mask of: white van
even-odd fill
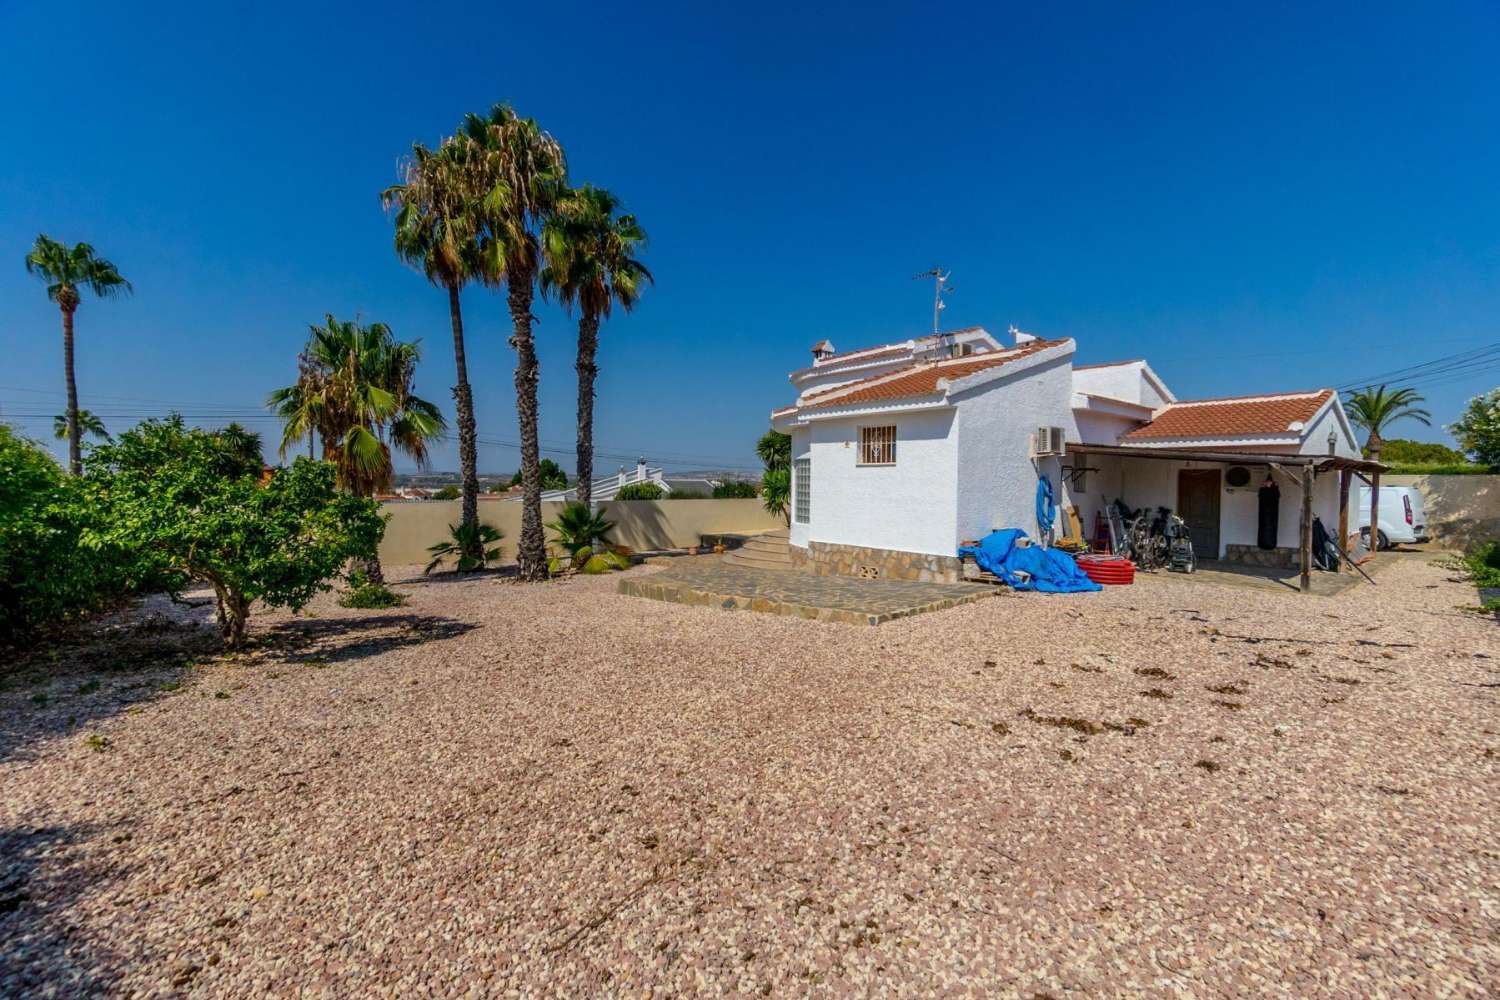
[[[1423,502],[1420,491],[1415,486],[1381,485],[1378,509],[1379,548],[1386,549],[1397,543],[1420,543],[1428,540]],[[1361,533],[1367,537],[1370,514],[1370,501],[1371,487],[1362,484],[1359,489],[1357,513],[1353,520],[1361,527]]]

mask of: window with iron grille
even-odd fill
[[[794,518],[797,523],[810,523],[810,458],[798,458],[794,464],[794,480],[793,484],[794,502]]]
[[[892,426],[860,427],[860,436],[859,465],[893,465],[896,461],[896,427]]]

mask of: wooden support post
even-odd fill
[[[1380,475],[1378,470],[1372,471],[1370,489],[1371,495],[1368,550],[1372,558],[1378,553],[1379,547],[1378,512]],[[1371,450],[1371,461],[1379,461],[1380,448],[1376,447]]]
[[[1350,470],[1342,469],[1339,475],[1339,535],[1337,541],[1339,552],[1345,552],[1348,546],[1349,526],[1349,519],[1348,506],[1352,476]],[[1346,572],[1350,570],[1349,559],[1341,557],[1340,570]]]
[[[1311,465],[1304,465],[1302,469],[1301,482],[1302,495],[1300,531],[1300,592],[1305,593],[1311,592],[1313,489],[1315,473]]]

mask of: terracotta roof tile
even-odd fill
[[[973,355],[962,358],[916,364],[877,376],[810,394],[797,409],[804,410],[876,401],[921,397],[938,393],[938,381],[958,379],[1012,362],[1066,342],[1061,340],[1034,340],[1019,347]]]
[[[1123,436],[1120,441],[1143,441],[1287,435],[1291,430],[1291,424],[1308,422],[1333,395],[1332,389],[1312,392],[1188,401],[1171,404],[1149,423]]]

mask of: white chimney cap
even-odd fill
[[[834,346],[828,339],[822,339],[811,348],[815,360],[819,360],[836,352]]]
[[[1037,336],[1024,332],[1013,324],[1009,326],[1009,332],[1018,346],[1038,339]]]

